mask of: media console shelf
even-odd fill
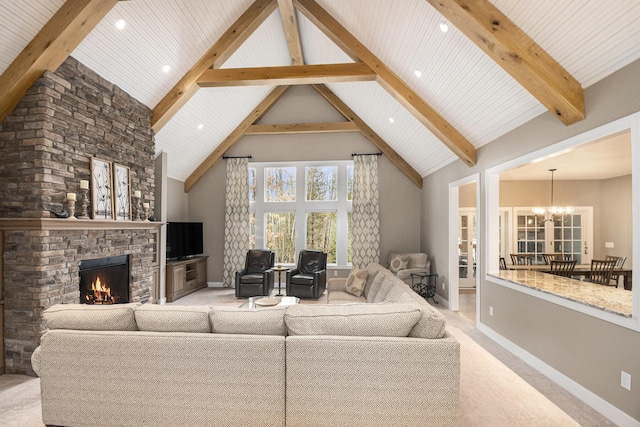
[[[172,302],[197,290],[207,287],[207,256],[199,256],[188,259],[172,261],[168,261],[166,267],[166,296],[167,302]]]

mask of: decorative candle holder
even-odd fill
[[[140,202],[141,197],[138,197],[134,196],[133,199],[134,199],[134,203],[132,203],[132,213],[133,221],[141,221],[141,218],[140,218],[142,214]]]
[[[67,207],[68,215],[67,219],[71,219],[75,220],[76,219],[75,214],[75,206],[76,202],[75,200],[67,199]]]
[[[80,189],[82,195],[81,206],[81,211],[80,215],[77,219],[90,219],[90,218],[87,213],[88,205],[88,190],[86,189]]]
[[[149,222],[148,218],[149,208],[149,204],[147,203],[143,203],[143,210],[142,217],[142,221],[147,222]]]

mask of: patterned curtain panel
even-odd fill
[[[380,255],[379,212],[378,177],[378,155],[361,155],[354,157],[354,175],[352,209],[352,265],[359,268],[364,268],[371,262],[379,263]]]
[[[223,275],[223,287],[234,287],[235,271],[244,268],[246,254],[250,247],[250,224],[248,170],[248,158],[231,158],[227,160],[225,218],[225,229]]]

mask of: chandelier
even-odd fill
[[[547,213],[554,215],[570,214],[574,211],[572,207],[560,207],[554,205],[554,173],[557,169],[553,168],[548,170],[551,172],[551,205],[545,208],[541,207],[534,207],[532,210],[533,213],[539,215],[543,215]]]

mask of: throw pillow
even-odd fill
[[[391,261],[389,270],[394,273],[407,269],[408,264],[409,260],[409,256],[407,255],[396,255]]]
[[[351,271],[347,279],[346,284],[346,292],[358,297],[362,295],[367,280],[368,274],[368,270],[361,270],[355,267]]]

